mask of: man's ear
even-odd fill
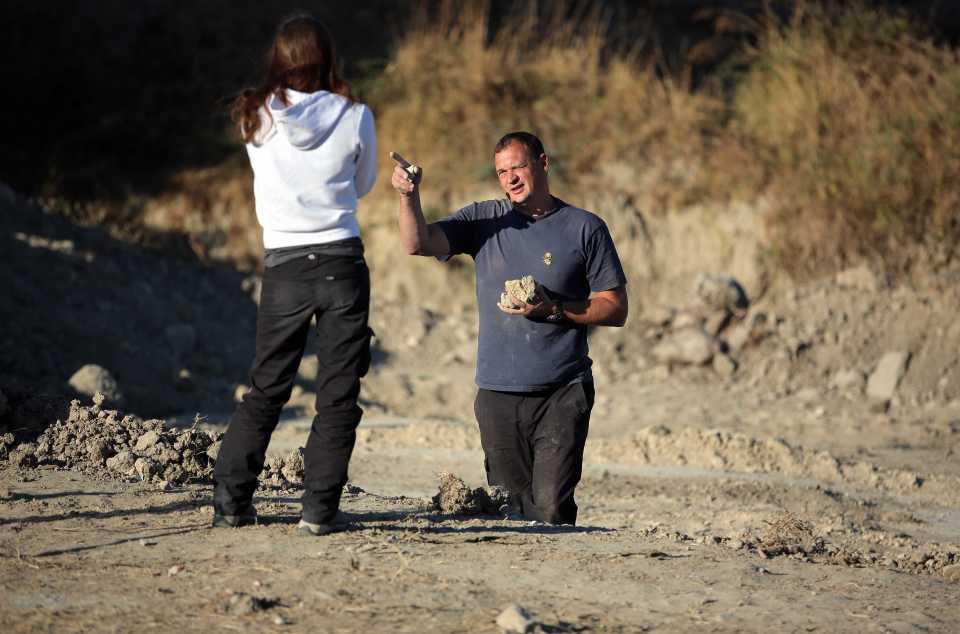
[[[541,164],[544,171],[547,172],[549,169],[549,159],[545,153],[540,155],[539,159],[538,159]]]

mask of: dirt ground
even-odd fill
[[[250,354],[257,284],[247,275],[135,251],[98,233],[11,206],[0,218],[0,237],[10,245],[0,279],[9,290],[0,312],[6,327],[0,339],[0,632],[276,631],[281,632],[498,632],[500,611],[515,603],[534,615],[529,632],[954,632],[960,630],[960,324],[960,275],[944,273],[896,285],[862,270],[800,286],[782,285],[765,291],[728,325],[683,304],[686,291],[672,281],[672,304],[634,303],[627,328],[599,330],[590,336],[597,393],[586,454],[578,527],[550,527],[497,517],[441,514],[431,504],[442,472],[457,474],[472,488],[486,485],[473,410],[476,319],[473,298],[460,292],[441,308],[391,290],[389,271],[375,272],[371,325],[377,333],[372,367],[360,398],[365,411],[343,501],[348,530],[317,539],[296,536],[299,490],[286,457],[303,444],[311,421],[315,359],[308,355],[270,450],[271,470],[256,498],[260,525],[236,530],[211,529],[210,484],[204,479]],[[71,411],[68,375],[85,362],[98,362],[113,371],[128,399],[94,412],[88,397]],[[910,353],[889,400],[871,399],[869,381],[885,354]],[[686,363],[662,356],[664,348],[709,326],[711,360]],[[173,322],[193,326],[197,343],[180,356],[172,354],[164,329]]]
[[[818,402],[827,411],[816,417],[790,398],[754,401],[728,386],[671,381],[643,387],[608,386],[608,396],[647,414],[594,418],[583,483],[579,489],[580,525],[556,528],[497,518],[441,515],[431,505],[439,471],[455,472],[473,486],[483,486],[482,457],[472,422],[373,415],[362,424],[344,503],[350,529],[321,539],[296,536],[297,488],[264,488],[258,493],[259,526],[234,530],[210,529],[210,487],[198,483],[163,491],[155,485],[45,467],[4,471],[0,477],[1,628],[7,632],[172,631],[500,631],[494,620],[512,602],[531,610],[543,631],[951,632],[959,622],[960,491],[957,465],[937,439],[957,431],[936,422],[896,421],[837,398]],[[280,455],[302,444],[310,420],[298,416],[285,421],[274,436],[270,454]],[[823,446],[843,469],[817,471],[824,454]],[[923,485],[899,476],[912,471],[923,474]],[[783,437],[771,450],[769,439]]]

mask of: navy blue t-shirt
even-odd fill
[[[627,283],[616,249],[606,225],[597,215],[555,199],[559,208],[536,221],[514,209],[507,199],[474,202],[437,223],[447,237],[452,254],[469,254],[476,262],[479,333],[476,381],[480,388],[499,391],[530,392],[592,379],[586,328],[566,321],[552,322],[503,313],[497,306],[506,280],[532,275],[554,300],[573,301],[588,299],[589,293],[613,289]]]

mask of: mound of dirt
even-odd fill
[[[671,542],[686,543],[698,541],[702,544],[714,545],[754,554],[762,559],[789,558],[812,563],[840,566],[881,568],[919,575],[937,575],[952,581],[960,581],[960,555],[955,546],[930,544],[908,551],[897,552],[892,548],[877,549],[860,547],[845,543],[839,544],[833,543],[817,533],[812,522],[785,511],[764,522],[757,530],[747,530],[738,536],[705,535],[698,540],[681,531],[667,529],[659,525],[641,531],[641,535]],[[761,571],[768,572],[764,567],[757,567]]]
[[[768,557],[783,553],[792,554],[799,552],[810,554],[822,553],[825,549],[825,543],[823,539],[815,535],[813,525],[809,522],[797,517],[790,513],[784,513],[766,522],[766,527],[760,539]]]
[[[435,508],[442,513],[458,515],[499,514],[499,509],[504,505],[509,503],[509,492],[499,487],[470,489],[462,479],[453,474],[444,472],[439,475],[440,484],[438,493],[432,499]]]
[[[273,456],[267,459],[260,480],[260,486],[266,488],[289,489],[303,484],[304,474],[304,465],[303,448],[298,448],[282,456]]]
[[[644,428],[625,439],[612,442],[606,439],[598,439],[587,444],[587,461],[667,466],[678,465],[704,469],[716,469],[749,472],[782,473],[793,476],[809,477],[825,482],[838,482],[872,487],[895,492],[912,492],[923,487],[933,494],[943,494],[956,489],[956,478],[926,477],[910,470],[883,469],[864,461],[841,460],[826,451],[815,451],[792,445],[780,438],[762,439],[724,430],[706,430],[690,427],[675,432],[660,425]]]
[[[209,479],[219,446],[221,434],[197,429],[175,430],[166,429],[162,420],[146,420],[114,410],[100,408],[104,401],[103,395],[97,393],[91,406],[83,406],[75,399],[71,404],[67,421],[58,421],[43,432],[35,442],[21,444],[9,452],[10,465],[20,468],[27,468],[43,464],[52,464],[103,477],[137,478],[145,482],[177,484]]]

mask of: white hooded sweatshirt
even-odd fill
[[[256,213],[263,230],[264,247],[270,249],[325,243],[360,236],[356,215],[358,199],[370,191],[376,178],[376,140],[373,116],[368,107],[327,91],[309,93],[287,90],[288,107],[275,95],[270,97],[261,112],[261,127],[255,139],[246,145],[254,176],[254,192]]]

